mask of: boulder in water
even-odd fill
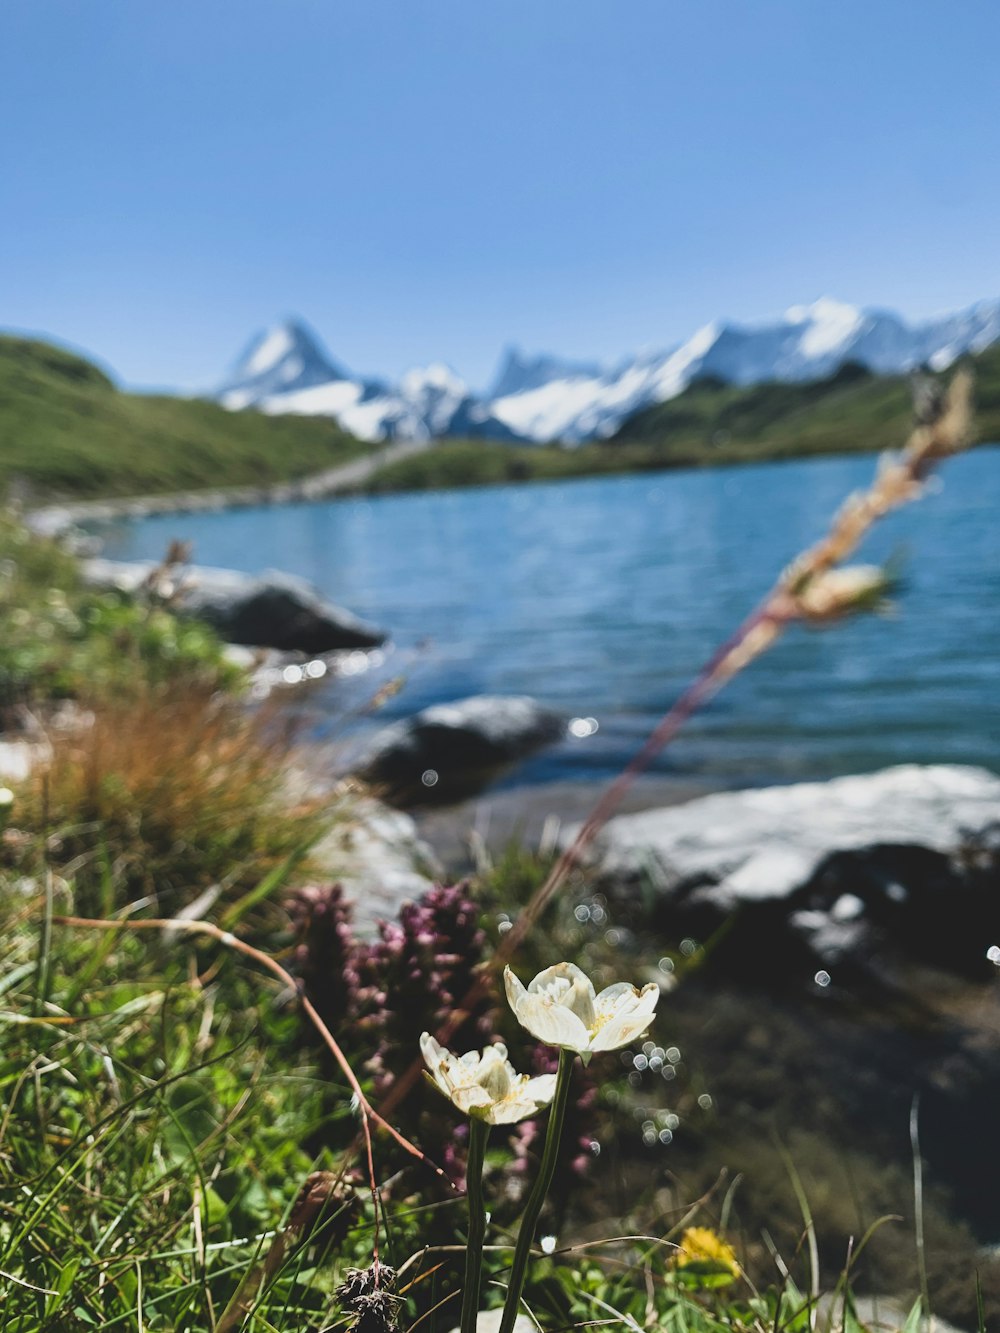
[[[432,706],[411,717],[392,724],[376,734],[355,765],[355,772],[396,804],[444,802],[473,794],[503,768],[539,748],[565,736],[565,719],[528,696],[482,696]]]
[[[208,623],[230,644],[318,654],[341,649],[372,648],[384,643],[385,635],[378,629],[325,599],[308,581],[275,570],[254,576],[236,571],[196,566],[179,574],[175,610],[180,614]],[[84,562],[84,576],[93,586],[118,588],[133,593],[141,589],[157,566],[151,562],[128,563],[96,558]]]

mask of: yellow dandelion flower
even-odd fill
[[[680,1244],[671,1261],[679,1276],[694,1285],[713,1286],[727,1285],[742,1274],[733,1248],[710,1228],[692,1227],[685,1230],[681,1237]]]

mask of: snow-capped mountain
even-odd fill
[[[317,335],[302,320],[289,320],[255,337],[217,394],[220,403],[233,411],[252,406],[268,414],[324,415],[334,417],[345,430],[366,441],[398,438],[419,440],[458,434],[510,440],[516,438],[447,366],[439,363],[407,372],[395,388],[381,381],[352,378],[329,357]]]
[[[331,360],[318,337],[302,320],[290,320],[255,337],[239,359],[230,377],[219,391],[220,401],[229,408],[236,409],[255,404],[273,395],[293,393],[319,385],[348,380],[346,373]]]
[[[911,325],[890,311],[863,310],[825,297],[809,305],[792,307],[774,322],[751,325],[707,324],[679,347],[665,353],[639,354],[611,369],[507,349],[490,392],[476,397],[456,374],[441,363],[406,373],[397,386],[352,378],[329,358],[315,334],[298,320],[277,327],[255,339],[218,395],[225,406],[236,409],[252,405],[268,413],[291,412],[334,416],[345,429],[367,440],[394,438],[426,439],[460,435],[535,442],[557,440],[570,444],[611,435],[629,414],[675,396],[694,380],[710,375],[740,386],[770,380],[794,381],[828,376],[849,360],[859,362],[879,373],[899,373],[924,365],[943,370],[963,353],[978,351],[1000,339],[1000,300],[982,302],[964,311]]]

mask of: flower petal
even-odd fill
[[[488,1090],[477,1084],[454,1089],[451,1099],[454,1105],[465,1114],[470,1114],[493,1107],[494,1101]]]
[[[443,1053],[443,1049],[436,1040],[429,1032],[425,1031],[421,1035],[419,1039],[420,1050],[429,1068],[433,1067]]]
[[[529,994],[560,994],[564,990],[576,983],[589,988],[592,996],[595,989],[586,974],[575,964],[568,962],[562,962],[545,969],[536,975],[529,984],[527,989]]]
[[[494,1104],[484,1117],[490,1123],[495,1125],[516,1123],[533,1116],[537,1114],[541,1108],[529,1100],[518,1098],[513,1098]]]
[[[590,1049],[595,1052],[614,1050],[631,1042],[646,1031],[655,1015],[652,1011],[644,1008],[634,1013],[626,1014],[610,1019],[600,1030],[591,1042]]]
[[[453,1068],[458,1062],[453,1055],[442,1047],[429,1033],[425,1032],[420,1036],[420,1048],[429,1071],[440,1091],[450,1099],[454,1087]]]
[[[532,1101],[540,1108],[550,1104],[555,1094],[557,1079],[556,1074],[546,1074],[527,1079],[524,1085],[519,1091],[519,1097]]]
[[[528,994],[514,1011],[518,1021],[531,1034],[544,1043],[577,1051],[587,1050],[591,1039],[589,1032],[579,1017],[569,1009],[545,997]]]
[[[615,1008],[625,996],[636,998],[641,994],[636,987],[630,983],[624,982],[617,982],[603,989],[596,997],[595,1005],[600,1013],[608,1012]]]
[[[504,978],[505,988],[509,1004],[516,1014],[518,1004],[527,994],[526,989],[509,965],[504,968]]]

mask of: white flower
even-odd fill
[[[653,1018],[660,992],[657,983],[649,983],[640,990],[628,983],[616,983],[597,993],[588,977],[572,963],[562,962],[539,973],[526,989],[508,966],[504,974],[507,996],[515,1015],[522,1026],[543,1043],[578,1052],[587,1063],[592,1053],[613,1050],[628,1044],[645,1032]]]
[[[493,1124],[514,1123],[534,1115],[551,1102],[555,1092],[556,1076],[551,1074],[531,1078],[517,1073],[507,1059],[507,1047],[498,1043],[479,1052],[473,1051],[459,1057],[443,1048],[431,1035],[425,1032],[420,1039],[421,1052],[438,1088],[463,1113]]]
[[[0,787],[0,807],[7,807],[13,804],[14,800],[14,793],[8,788],[4,787]]]
[[[476,1327],[476,1333],[499,1333],[503,1310],[501,1306],[493,1310],[478,1313]],[[537,1333],[537,1326],[529,1316],[520,1312],[516,1317],[512,1333]],[[459,1333],[458,1327],[451,1333]]]

